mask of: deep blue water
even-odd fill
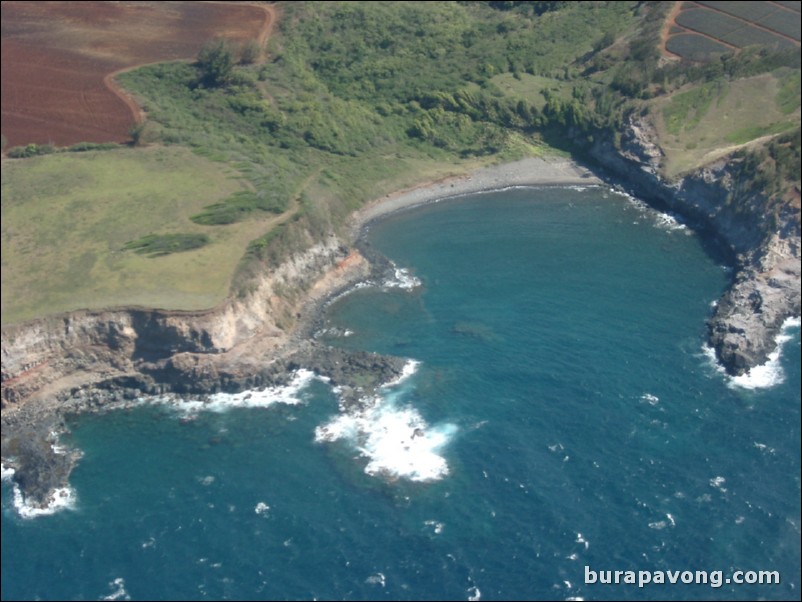
[[[74,509],[27,520],[16,515],[8,482],[2,485],[2,599],[135,599],[547,599],[799,599],[800,583],[800,328],[791,329],[770,388],[734,387],[704,355],[705,321],[730,275],[690,231],[660,224],[660,217],[600,188],[512,190],[427,206],[386,219],[371,230],[372,243],[422,282],[416,289],[362,288],[334,303],[327,316],[332,344],[399,355],[421,362],[413,375],[386,392],[373,413],[337,421],[337,398],[327,385],[314,380],[299,393],[300,404],[201,413],[188,422],[176,408],[155,405],[75,419],[67,442],[85,453],[70,482],[77,498]],[[591,570],[698,571],[780,571],[780,585],[585,585],[585,566]]]

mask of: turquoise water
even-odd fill
[[[186,415],[174,407],[155,405],[74,420],[68,441],[86,454],[73,474],[74,508],[29,520],[16,515],[8,482],[3,483],[2,544],[2,598],[112,599],[568,599],[777,599],[798,598],[800,583],[800,328],[791,329],[770,388],[739,388],[718,372],[703,351],[706,319],[730,274],[694,235],[617,195],[594,189],[513,189],[429,206],[395,216],[371,228],[370,241],[421,282],[417,288],[362,287],[331,306],[327,324],[332,344],[405,356],[418,362],[413,374],[385,392],[371,413],[337,420],[337,397],[325,383],[313,380],[297,394],[298,403]],[[698,571],[780,571],[780,585],[607,585],[583,583],[588,570]]]

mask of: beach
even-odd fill
[[[588,169],[571,160],[558,157],[543,158],[532,157],[512,162],[486,167],[464,174],[422,183],[413,187],[395,192],[370,202],[364,207],[356,212],[352,218],[352,233],[356,233],[366,224],[392,213],[420,205],[469,194],[522,186],[553,186],[598,185],[604,183]]]

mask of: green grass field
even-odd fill
[[[214,306],[225,298],[235,269],[250,241],[264,232],[277,217],[261,213],[241,223],[211,228],[194,224],[189,218],[205,206],[229,196],[248,185],[236,170],[198,156],[185,149],[156,147],[75,154],[67,153],[22,160],[5,160],[2,171],[2,324],[75,309],[135,305],[175,309],[199,309]],[[149,235],[181,234],[208,234],[210,243],[200,248],[154,257],[124,249],[127,243]]]
[[[651,101],[651,113],[655,116],[662,147],[666,153],[664,172],[671,177],[700,166],[760,137],[792,130],[800,124],[798,71],[782,70],[772,74],[766,74],[731,82],[721,81],[692,87],[669,96]]]

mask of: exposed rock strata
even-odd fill
[[[42,319],[2,330],[2,455],[5,465],[15,470],[14,478],[30,504],[45,506],[55,489],[64,487],[77,455],[54,447],[57,433],[64,430],[64,414],[123,407],[144,395],[181,394],[201,398],[214,392],[236,392],[286,384],[296,369],[306,368],[327,379],[339,389],[344,410],[357,403],[378,387],[400,375],[405,359],[330,348],[308,339],[313,323],[297,325],[299,315],[314,317],[312,307],[370,272],[368,262],[357,252],[345,248],[333,236],[253,282],[249,293],[208,312],[170,312],[138,309],[100,312],[85,311]]]
[[[652,201],[695,222],[698,227],[712,233],[732,254],[736,268],[732,284],[719,301],[708,324],[709,340],[720,362],[730,375],[739,375],[758,365],[765,363],[776,346],[776,340],[785,319],[800,315],[800,207],[776,202],[764,195],[750,192],[739,178],[739,159],[733,156],[722,158],[707,166],[672,182],[660,176],[659,167],[663,155],[652,127],[645,119],[632,119],[617,149],[610,137],[600,137],[591,148],[590,155],[641,197]]]
[[[394,267],[361,240],[363,254],[349,249],[333,236],[252,281],[249,291],[208,312],[173,312],[139,309],[93,312],[83,311],[2,329],[2,457],[16,469],[15,479],[31,503],[44,505],[54,490],[65,485],[76,456],[53,447],[54,434],[64,429],[63,414],[125,406],[141,396],[171,393],[197,396],[286,384],[295,369],[307,367],[339,387],[344,410],[366,398],[376,387],[401,374],[403,359],[328,348],[311,340],[321,314],[313,309],[354,281],[366,278],[372,268],[378,280]],[[719,302],[709,324],[710,341],[723,365],[734,375],[766,361],[784,319],[800,313],[800,218],[798,208],[773,205],[764,196],[745,194],[738,180],[735,159],[723,159],[673,183],[661,178],[657,169],[663,154],[647,122],[634,120],[622,137],[621,149],[601,137],[592,148],[591,155],[643,198],[652,200],[699,223],[722,241],[738,262],[733,284]]]

